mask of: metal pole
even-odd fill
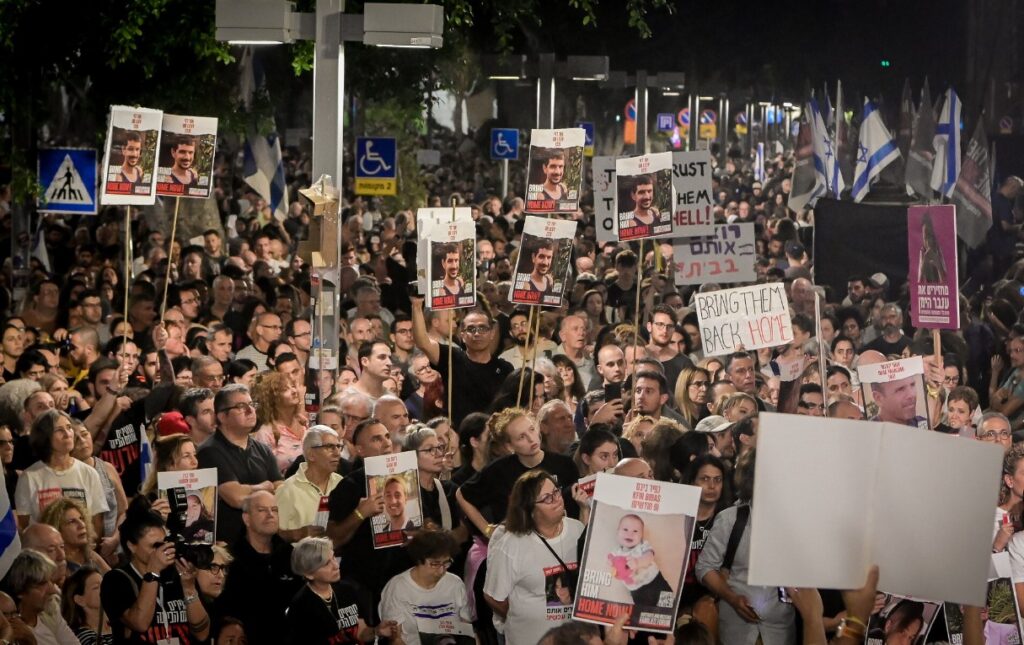
[[[731,125],[729,117],[729,102],[727,96],[723,95],[720,98],[719,134],[720,148],[720,163],[723,168],[726,164],[728,144],[728,130]]]
[[[553,128],[555,97],[554,73],[555,69],[555,54],[551,53],[538,54],[538,79],[537,126],[540,130]]]
[[[508,197],[509,162],[508,159],[502,159],[502,198],[503,200]]]
[[[700,107],[699,88],[695,87],[691,98],[690,121],[690,142],[691,140],[690,150],[696,150],[697,148],[699,125],[699,115]]]
[[[747,151],[748,155],[754,150],[753,137],[753,126],[755,119],[755,114],[752,99],[748,98],[745,108],[745,112],[747,116],[747,123],[748,127],[747,134]]]
[[[638,70],[636,74],[635,102],[636,114],[636,137],[635,152],[639,155],[647,154],[647,137],[648,123],[647,118],[648,104],[647,81],[647,72],[644,70]]]

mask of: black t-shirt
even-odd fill
[[[576,466],[570,457],[545,450],[543,459],[535,468],[529,468],[522,463],[516,455],[507,455],[496,460],[475,475],[460,488],[463,498],[472,504],[491,522],[499,522],[505,519],[510,494],[516,481],[523,473],[540,468],[554,477],[560,489],[566,490],[579,480],[579,476]]]
[[[144,633],[134,632],[122,622],[122,616],[136,601],[143,583],[142,577],[130,563],[112,570],[103,577],[101,585],[101,604],[111,625],[115,644],[129,644],[154,643],[169,638],[177,638],[182,645],[189,645],[201,642],[194,637],[189,626],[184,596],[179,577],[173,567],[169,567],[161,573],[155,611],[148,630]]]
[[[131,497],[138,491],[141,484],[141,435],[145,430],[146,419],[145,410],[145,397],[135,402],[115,419],[108,432],[99,455],[101,459],[112,464],[120,477],[126,494]]]
[[[488,363],[478,363],[469,359],[468,355],[461,349],[456,347],[452,353],[453,373],[452,411],[453,426],[458,427],[466,416],[473,412],[482,412],[488,409],[505,379],[513,370],[513,366],[503,359],[492,357]],[[448,383],[448,356],[449,346],[445,343],[439,343],[439,363],[434,366],[440,373],[444,382]]]
[[[910,339],[905,335],[901,335],[897,341],[893,343],[887,342],[883,336],[879,336],[867,345],[862,351],[867,350],[875,350],[880,352],[886,356],[895,355],[900,355],[905,349],[911,345]]]
[[[616,282],[609,286],[607,290],[607,306],[614,308],[625,307],[625,315],[624,320],[631,320],[634,315],[634,311],[636,307],[636,280],[630,289],[624,289]]]
[[[361,585],[372,598],[371,608],[375,608],[379,601],[381,592],[391,577],[409,568],[414,564],[407,554],[404,548],[397,547],[374,549],[370,518],[368,516],[359,526],[349,541],[341,547],[341,569],[343,578],[352,579]],[[362,498],[366,497],[366,479],[365,472],[361,467],[346,477],[334,488],[329,497],[329,521],[340,522],[353,513]]]
[[[668,386],[668,392],[671,396],[675,389],[676,383],[681,372],[684,368],[693,367],[693,363],[688,357],[681,353],[677,353],[675,357],[661,363],[664,369],[666,379]]]
[[[420,494],[423,517],[436,523],[438,527],[443,526],[439,492],[435,485],[435,490],[429,491],[420,486]],[[462,520],[462,513],[455,497],[457,486],[450,481],[441,481],[441,487],[449,506],[451,517],[451,529],[457,528]]]
[[[684,584],[681,595],[681,606],[690,607],[700,598],[711,593],[697,578],[695,570],[697,561],[714,524],[715,515],[703,521],[697,521],[691,542],[689,557]]]
[[[223,593],[216,599],[215,606],[220,617],[233,617],[242,621],[250,641],[254,643],[282,643],[285,637],[285,613],[289,601],[303,584],[302,578],[293,574],[290,561],[293,547],[280,538],[275,536],[272,541],[271,554],[258,553],[245,538],[240,539],[230,548],[234,559],[229,569]]]
[[[457,488],[466,482],[478,472],[473,467],[471,463],[466,463],[459,468],[453,473],[450,482]]]
[[[329,603],[313,591],[308,585],[304,585],[293,597],[288,607],[286,620],[287,638],[283,642],[292,645],[331,645],[349,643],[358,643],[359,618],[363,618],[366,623],[369,616],[369,600],[365,592],[352,582],[344,580],[333,584],[333,598]]]
[[[242,449],[228,440],[221,432],[217,431],[198,448],[199,468],[217,468],[219,484],[234,482],[246,485],[254,485],[266,481],[277,481],[282,478],[274,456],[268,447],[250,437],[246,448]],[[224,500],[223,496],[218,495],[217,508],[217,540],[232,543],[238,538],[242,528],[241,510],[229,506]]]

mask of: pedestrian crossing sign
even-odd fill
[[[97,211],[97,153],[96,149],[74,148],[44,148],[39,150],[38,159],[38,180],[44,191],[39,201],[39,211],[47,213],[70,214],[88,214],[95,215]]]

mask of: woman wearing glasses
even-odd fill
[[[219,545],[212,546],[213,558],[209,565],[205,568],[197,568],[196,573],[197,590],[200,601],[206,610],[211,622],[211,633],[215,634],[219,633],[223,617],[217,609],[216,601],[221,595],[225,587],[229,566],[234,559],[226,547]]]
[[[431,642],[442,642],[445,636],[463,635],[472,640],[473,634],[465,587],[461,579],[448,571],[459,551],[457,540],[449,532],[424,529],[417,534],[405,547],[415,566],[392,578],[383,590],[379,610],[382,621],[394,621],[400,625],[404,645],[418,645],[424,640]],[[421,638],[421,634],[430,638]]]
[[[336,471],[340,462],[343,444],[336,431],[325,425],[314,425],[307,430],[302,443],[304,459],[296,473],[287,479],[276,493],[279,509],[280,534],[287,542],[295,542],[304,537],[325,535],[328,517],[327,500],[342,478]]]
[[[421,424],[406,435],[406,449],[415,451],[417,455],[421,502],[424,520],[428,520],[446,531],[452,531],[455,539],[461,544],[468,536],[468,532],[462,521],[462,512],[455,500],[456,488],[450,481],[444,481],[440,479],[445,467],[445,457],[448,452],[448,447],[435,430]]]
[[[685,420],[689,428],[694,428],[701,419],[710,414],[706,404],[711,382],[710,372],[704,368],[696,367],[682,368],[676,383],[674,397],[679,411]]]
[[[575,590],[578,556],[577,541],[586,529],[581,522],[566,517],[561,493],[554,479],[543,470],[533,470],[520,476],[513,488],[504,525],[495,532],[491,540],[484,590],[485,599],[494,612],[504,620],[504,634],[507,645],[532,645],[540,641],[546,630],[571,619],[571,592]]]

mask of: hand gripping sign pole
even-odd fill
[[[165,317],[167,302],[169,284],[171,277],[171,272],[174,260],[174,245],[180,205],[181,201],[181,197],[176,197],[172,223],[171,235],[169,239],[167,252],[168,262],[163,292],[162,302],[160,310],[160,321],[162,326]]]

